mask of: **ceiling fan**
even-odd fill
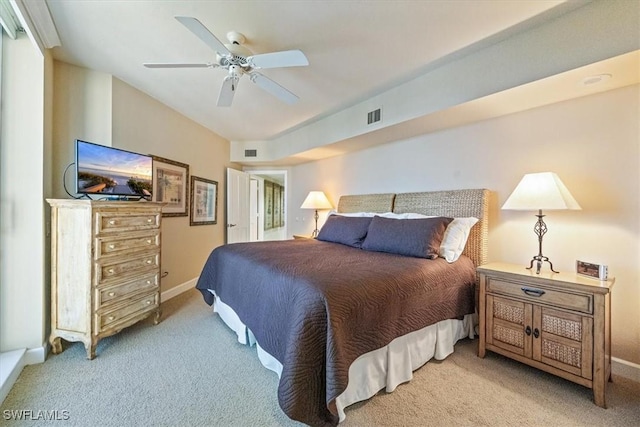
[[[146,68],[224,68],[229,74],[224,78],[217,102],[217,106],[226,107],[231,105],[240,79],[244,74],[248,75],[251,82],[288,104],[294,104],[299,99],[296,95],[256,70],[272,68],[300,66],[307,66],[309,62],[303,52],[299,50],[291,50],[254,55],[249,49],[242,45],[245,41],[245,37],[240,33],[231,31],[227,35],[230,44],[222,44],[197,18],[182,16],[176,16],[175,18],[206,44],[216,52],[216,62],[211,63],[143,63]]]

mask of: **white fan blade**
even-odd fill
[[[207,63],[144,63],[143,65],[148,68],[210,68],[217,67],[217,64]]]
[[[224,80],[219,95],[217,102],[217,106],[222,107],[227,107],[231,106],[237,87],[240,78],[235,78],[231,76],[227,76]]]
[[[176,16],[175,18],[211,48],[222,56],[232,56],[231,52],[198,20],[196,18],[183,16]]]
[[[266,91],[270,93],[278,98],[284,102],[288,104],[295,104],[299,98],[294,94],[267,77],[261,74],[253,71],[250,75],[250,80]]]
[[[288,50],[290,51],[285,51],[262,54],[255,55],[247,57],[247,62],[254,68],[263,68],[261,69],[300,66],[306,66],[310,64],[303,52],[299,50]]]

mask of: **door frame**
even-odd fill
[[[285,236],[288,236],[288,226],[289,222],[288,213],[288,196],[289,192],[288,171],[287,169],[250,169],[246,168],[242,170],[249,174],[251,179],[252,177],[258,178],[262,183],[264,179],[263,175],[282,175],[283,179],[284,193],[284,210],[283,214],[285,219],[284,230]],[[259,217],[264,219],[264,204],[259,202]],[[264,223],[260,219],[260,229],[259,236],[264,237]],[[264,199],[264,186],[260,184],[260,197]]]

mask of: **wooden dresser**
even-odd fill
[[[502,263],[491,263],[479,267],[480,286],[479,311],[480,335],[478,355],[484,357],[487,349],[593,389],[594,403],[601,407],[606,407],[605,390],[606,383],[611,377],[611,327],[610,296],[614,280],[602,281],[580,276],[574,273],[535,272],[522,266]]]
[[[51,275],[51,334],[49,339],[54,355],[62,351],[60,339],[83,342],[89,359],[94,359],[97,341],[154,314],[156,325],[160,319],[160,307],[161,203],[146,202],[100,201],[65,199],[47,199],[51,207]]]

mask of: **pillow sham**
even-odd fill
[[[330,215],[318,233],[317,240],[332,242],[347,245],[352,247],[361,248],[363,242],[367,233],[369,225],[373,217],[356,217],[336,215]]]
[[[439,252],[439,256],[445,259],[450,263],[455,262],[461,255],[466,245],[471,229],[480,219],[473,217],[463,217],[461,218],[455,218],[448,226],[440,246]],[[434,217],[415,213],[407,213],[405,217],[411,219],[422,218],[430,218]]]
[[[443,217],[439,217],[415,219],[398,219],[376,216],[372,219],[362,246],[364,250],[392,253],[401,255],[431,259],[438,258],[439,248],[447,226],[454,219]]]
[[[464,218],[456,218],[448,225],[439,249],[439,255],[450,263],[455,262],[461,255],[466,245],[471,229],[480,219],[473,217],[466,217]]]
[[[398,214],[391,212],[378,213],[372,212],[364,212],[344,213],[340,213],[334,210],[331,210],[328,215],[330,216],[333,215],[343,216],[350,217],[371,217],[378,216],[390,218],[395,218],[402,219],[406,218],[406,214]]]

